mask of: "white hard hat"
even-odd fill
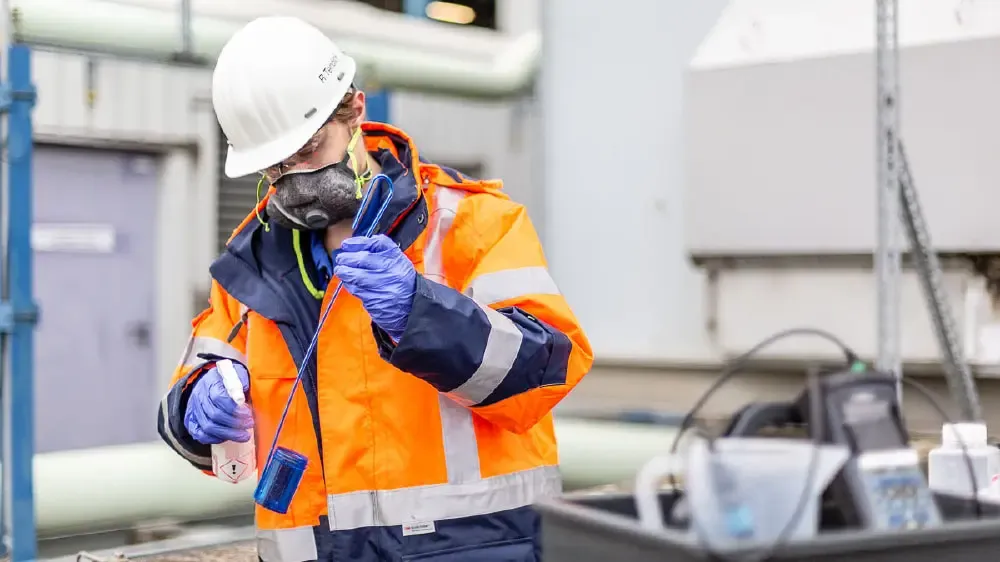
[[[213,73],[212,97],[215,113],[229,144],[225,167],[225,175],[234,179],[275,165],[295,154],[326,121],[350,88],[356,72],[356,63],[318,29],[295,17],[262,17],[251,22],[234,34],[222,49]]]

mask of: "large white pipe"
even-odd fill
[[[332,3],[332,8],[317,14],[317,25],[334,38],[343,49],[357,59],[364,84],[467,97],[500,98],[518,94],[530,88],[540,61],[541,39],[537,30],[509,40],[491,32],[465,29],[453,29],[446,25],[416,20],[404,21],[388,13],[374,13]],[[26,42],[68,48],[167,59],[181,52],[183,47],[179,11],[168,9],[165,0],[11,0],[16,36]],[[267,0],[249,0],[243,10],[244,2],[205,0],[195,3],[198,8],[192,16],[193,54],[209,62],[214,61],[225,42],[245,21],[267,13],[291,13],[277,3]]]
[[[183,520],[207,519],[253,512],[252,497],[254,482],[247,481],[233,485],[208,476],[195,469],[161,442],[37,454],[34,460],[36,522],[39,536],[48,537],[127,528],[138,522],[167,518]]]
[[[482,60],[494,58],[508,43],[509,38],[495,31],[476,27],[448,25],[430,20],[382,10],[361,2],[336,0],[190,0],[193,17],[205,17],[233,21],[242,24],[258,17],[280,14],[297,16],[324,30],[337,42],[346,41],[415,47],[448,56]],[[174,23],[176,31],[180,33],[180,3],[176,0],[108,0],[114,3],[158,9],[164,12]]]
[[[247,481],[237,485],[227,484],[199,472],[160,442],[40,454],[35,456],[34,469],[37,528],[41,538],[122,529],[140,522],[168,518],[191,521],[251,513],[254,482]],[[561,466],[567,490],[629,480],[648,459],[669,449],[675,431],[671,427],[562,418],[556,420]]]

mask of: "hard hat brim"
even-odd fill
[[[270,142],[245,150],[238,150],[229,145],[224,167],[224,173],[229,178],[237,178],[260,172],[289,158],[301,149],[309,140],[327,121],[340,104],[345,94],[349,91],[356,72],[356,65],[353,60],[348,58],[344,65],[343,87],[334,92],[331,102],[325,107],[321,107],[309,118],[293,130]]]

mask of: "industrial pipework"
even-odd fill
[[[453,26],[385,12],[374,14],[365,7],[336,1],[311,16],[304,3],[276,2],[267,0],[223,1],[192,2],[189,33],[183,33],[178,2],[154,0],[11,0],[15,39],[29,44],[131,56],[163,61],[182,60],[212,64],[228,38],[245,23],[260,15],[279,13],[297,13],[309,19],[336,40],[339,46],[357,60],[360,76],[366,85],[483,99],[501,99],[529,91],[541,60],[541,36],[537,30],[512,39],[488,30],[457,29]]]
[[[125,445],[37,454],[34,458],[35,505],[38,536],[44,538],[96,533],[126,529],[140,523],[161,520],[189,521],[217,519],[252,514],[254,481],[250,480],[234,485],[209,477],[195,469],[161,442]],[[677,429],[670,426],[560,417],[555,422],[564,486],[570,490],[628,481],[645,462],[670,448]]]

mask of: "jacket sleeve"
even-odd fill
[[[245,332],[242,328],[245,323],[245,310],[213,280],[208,307],[193,320],[191,335],[172,378],[169,390],[160,402],[157,425],[160,436],[173,450],[197,468],[211,474],[212,468],[210,446],[199,443],[192,438],[184,426],[184,416],[194,381],[218,360],[230,359],[246,365],[245,348]]]
[[[455,263],[450,269],[466,269],[465,281],[457,290],[418,275],[416,293],[407,326],[397,345],[376,326],[375,333],[383,357],[399,369],[419,377],[484,418],[512,432],[521,433],[536,425],[582,378],[592,366],[592,351],[583,330],[550,276],[538,237],[523,206],[505,202],[500,225],[480,233],[479,250]],[[454,233],[457,239],[450,246],[465,246],[466,233]]]

